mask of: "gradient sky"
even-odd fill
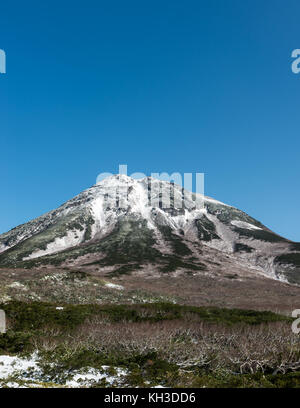
[[[99,172],[118,172],[118,164],[128,164],[128,172],[204,172],[207,195],[242,209],[278,233],[292,240],[300,241],[299,191],[300,161],[299,115],[300,103],[300,76],[291,72],[291,50],[300,47],[300,0],[222,0],[80,1],[1,1],[0,12],[0,47],[7,53],[7,74],[0,76],[0,109],[1,169],[0,233],[56,207],[93,184]]]

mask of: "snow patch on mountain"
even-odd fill
[[[204,201],[219,205],[223,205],[222,206],[234,208],[234,207],[220,201],[219,201],[207,196],[204,196]]]
[[[151,214],[151,208],[148,203],[148,192],[137,180],[136,183],[135,187],[129,194],[129,203],[131,207],[132,212],[138,214],[144,219],[146,220],[149,228],[154,229],[155,229],[155,226],[152,219]]]
[[[99,196],[93,200],[90,206],[91,210],[91,213],[93,217],[94,223],[91,228],[92,228],[92,237],[95,237],[98,232],[102,231],[103,233],[106,225],[106,217],[104,209],[104,197]]]
[[[37,250],[32,253],[28,256],[23,258],[23,262],[24,261],[55,253],[77,245],[81,243],[83,239],[84,233],[84,231],[76,230],[72,230],[67,232],[67,234],[63,237],[56,238],[55,241],[49,243],[46,248],[45,250]]]
[[[237,220],[233,220],[232,219],[231,224],[239,228],[241,228],[253,230],[260,230],[263,229],[252,224],[242,221]]]
[[[0,253],[4,252],[5,251],[11,247],[8,246],[3,244],[1,245],[0,246]]]

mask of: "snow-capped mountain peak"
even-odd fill
[[[300,283],[298,264],[299,246],[275,234],[259,222],[238,209],[211,198],[190,192],[178,185],[148,177],[141,179],[134,179],[124,175],[115,175],[105,179],[81,193],[58,208],[43,215],[0,236],[0,266],[21,267],[73,264],[84,268],[96,262],[101,267],[116,270],[124,268],[136,273],[152,263],[154,271],[172,273],[178,271],[206,271],[210,274],[217,270],[222,271],[222,266],[230,260],[231,268],[253,270],[276,279],[286,280],[292,283]],[[212,262],[221,266],[212,268]]]

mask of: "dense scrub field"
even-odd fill
[[[9,371],[0,381],[1,386],[37,386],[44,387],[83,386],[104,387],[108,386],[139,387],[159,386],[168,387],[300,387],[300,337],[292,333],[290,318],[270,312],[185,306],[167,303],[159,303],[127,305],[78,305],[13,301],[0,305],[8,317],[8,333],[0,335],[0,378],[1,374],[1,359],[12,362],[18,369]]]

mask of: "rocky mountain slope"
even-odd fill
[[[92,270],[108,276],[115,276],[131,273],[150,275],[187,273],[214,276],[229,274],[233,276],[261,274],[275,279],[294,284],[300,284],[300,244],[292,242],[274,233],[258,221],[238,209],[207,197],[197,197],[204,200],[202,209],[196,206],[196,195],[174,184],[149,178],[138,180],[122,175],[117,175],[108,178],[86,190],[57,209],[12,230],[0,236],[0,268],[35,268],[53,266],[68,267],[73,266],[85,270]]]

